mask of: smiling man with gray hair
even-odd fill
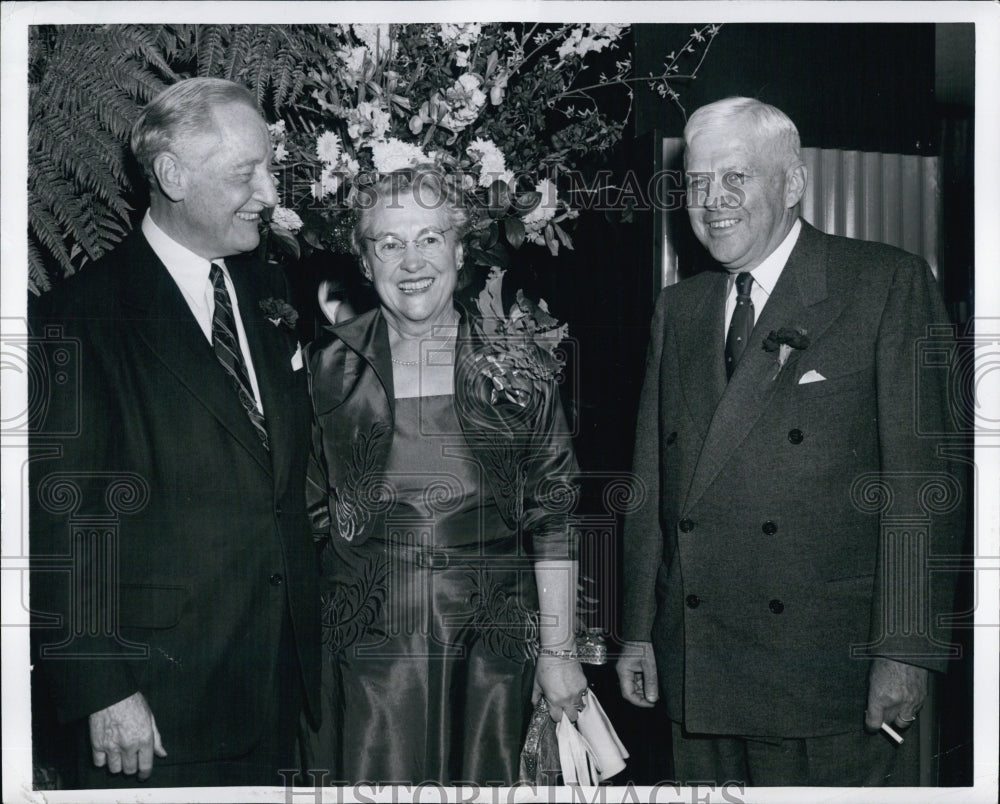
[[[303,497],[311,421],[306,378],[294,333],[267,313],[289,293],[281,271],[247,255],[258,246],[262,215],[279,202],[271,169],[272,149],[267,128],[251,94],[242,86],[221,79],[197,78],[176,82],[147,105],[134,126],[131,146],[149,181],[150,207],[140,225],[116,249],[53,292],[49,314],[37,324],[56,324],[80,349],[81,395],[55,394],[52,416],[79,405],[79,435],[63,439],[55,459],[40,455],[31,468],[38,504],[32,509],[33,611],[57,616],[65,628],[36,630],[36,649],[62,720],[80,724],[80,787],[130,786],[151,776],[157,786],[283,784],[279,769],[294,767],[294,739],[303,705],[317,713],[319,629],[315,555]],[[46,560],[70,553],[73,577],[46,570]],[[78,503],[71,511],[59,502],[68,494]],[[110,488],[127,489],[128,504]]]
[[[798,218],[807,179],[794,123],[778,109],[750,98],[729,98],[698,109],[685,127],[689,214],[694,233],[720,266],[663,290],[656,307],[637,427],[634,471],[650,491],[644,505],[627,519],[625,537],[624,651],[617,668],[623,696],[638,706],[652,706],[662,692],[671,722],[676,776],[683,783],[740,781],[757,786],[898,784],[897,743],[884,732],[904,730],[917,718],[927,690],[928,671],[944,671],[952,652],[938,619],[952,607],[952,578],[926,570],[928,556],[959,553],[962,542],[962,475],[937,450],[941,439],[920,433],[947,433],[948,394],[940,374],[920,376],[916,350],[932,325],[949,322],[932,275],[924,260],[889,246],[825,235]]]

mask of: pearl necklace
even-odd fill
[[[395,365],[406,367],[414,367],[422,364],[426,365],[430,365],[429,358],[430,351],[422,349],[423,354],[420,359],[414,360],[403,360],[390,356],[391,363]],[[454,342],[454,335],[449,335],[442,339],[442,343]],[[455,325],[450,325],[457,328],[458,320],[456,316]],[[432,339],[438,340],[431,335]],[[434,351],[438,351],[436,348]]]
[[[403,366],[417,366],[426,361],[423,360],[412,360],[408,361],[404,360],[399,360],[395,358],[391,357],[391,362],[396,365]]]

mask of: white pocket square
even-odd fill
[[[291,364],[293,371],[297,371],[303,368],[303,360],[301,344],[299,342],[297,345],[296,351],[292,357]]]
[[[824,381],[827,379],[816,370],[809,370],[799,379],[798,384],[806,384]]]

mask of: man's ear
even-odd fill
[[[155,157],[152,167],[155,179],[160,192],[172,201],[182,201],[186,194],[185,179],[183,167],[175,154],[168,152],[162,152]]]
[[[785,188],[785,207],[788,209],[795,207],[800,201],[804,193],[808,178],[808,169],[803,163],[799,162],[786,171],[785,179],[786,183]]]

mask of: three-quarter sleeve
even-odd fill
[[[579,471],[574,452],[569,428],[562,406],[557,387],[553,383],[546,387],[544,402],[535,436],[525,451],[523,464],[524,484],[522,527],[527,547],[536,560],[564,560],[577,558],[578,542],[577,532],[571,526],[571,517],[579,491]]]

